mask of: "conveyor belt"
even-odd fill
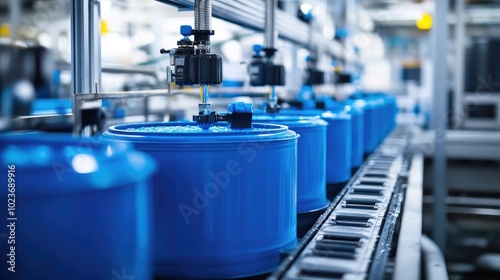
[[[383,279],[397,228],[399,215],[404,197],[404,192],[407,182],[411,159],[409,144],[410,129],[406,127],[398,127],[391,133],[352,178],[341,193],[336,198],[325,213],[302,240],[295,250],[283,260],[282,264],[268,279],[368,279]]]

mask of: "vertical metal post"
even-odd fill
[[[289,46],[291,61],[291,66],[290,71],[286,71],[286,81],[287,81],[286,85],[287,89],[296,92],[300,89],[301,83],[300,84],[301,78],[301,71],[299,71],[298,62],[298,51],[299,47],[296,44],[288,42]],[[284,4],[286,13],[292,15],[296,15],[298,7],[298,2],[294,1],[285,1]]]
[[[351,36],[357,33],[359,28],[358,27],[358,10],[359,6],[358,4],[358,0],[348,0],[350,1],[346,1],[345,7],[346,11],[346,29],[348,33],[348,36]],[[351,62],[352,61],[347,60],[348,55],[349,51],[353,51],[349,49],[344,45],[344,57],[346,60],[346,62],[344,66],[344,70],[348,71],[352,71],[356,69],[355,68]]]
[[[265,31],[264,46],[265,48],[276,49],[277,29],[275,18],[276,11],[277,5],[277,1],[275,0],[266,0],[265,13]]]
[[[466,5],[466,0],[456,0],[455,9],[455,33],[456,55],[455,59],[456,63],[454,69],[455,70],[454,77],[454,128],[459,129],[462,125],[464,117],[463,103],[464,95],[464,82],[465,62],[464,64],[465,56],[465,20],[466,15],[465,11]]]
[[[346,27],[350,35],[356,32],[357,32],[357,18],[356,14],[357,6],[357,2],[356,0],[352,1],[346,1],[345,7],[346,9]]]
[[[435,5],[434,25],[432,29],[433,57],[433,107],[432,122],[435,133],[435,147],[433,167],[434,174],[433,183],[434,204],[433,205],[433,229],[432,236],[434,240],[444,253],[446,251],[447,233],[447,209],[446,205],[447,189],[447,181],[446,174],[447,170],[446,153],[446,143],[445,139],[447,126],[448,69],[446,60],[448,39],[448,24],[447,20],[448,10],[448,0],[445,1],[434,1]]]
[[[286,86],[290,89],[297,91],[300,89],[301,85],[301,71],[299,71],[298,57],[298,53],[299,47],[295,44],[291,43],[290,50],[292,62],[290,71],[287,71]]]
[[[277,0],[265,0],[265,21],[264,48],[268,50],[272,50],[271,55],[267,52],[266,55],[268,62],[272,62],[274,55],[274,50],[276,50],[277,32],[276,18]],[[277,104],[277,100],[276,89],[274,85],[270,87],[269,101],[269,105],[274,108]]]
[[[17,39],[18,31],[20,25],[21,15],[21,1],[17,0],[10,0],[9,5],[10,25],[10,37],[14,39]]]
[[[319,47],[318,45],[314,44],[314,32],[319,29],[318,27],[318,23],[317,19],[313,17],[308,26],[309,30],[309,41],[308,48],[309,54],[311,58],[318,59],[319,55],[318,49]]]
[[[75,0],[70,1],[71,9],[71,42],[72,50],[71,59],[72,93],[93,93],[100,90],[101,82],[101,50],[100,11],[100,0]],[[101,107],[103,103],[100,101],[88,102],[82,105],[73,98],[73,106],[74,126],[73,135],[78,136],[82,135],[81,118],[81,109]]]
[[[212,25],[211,27],[212,19],[212,5],[211,0],[195,0],[195,15],[194,13],[195,29],[198,30],[212,30]]]

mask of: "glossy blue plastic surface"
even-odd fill
[[[383,101],[382,117],[383,121],[382,128],[384,134],[384,138],[386,136],[395,128],[396,124],[396,118],[398,111],[397,102],[396,104],[396,99],[393,95],[385,94],[377,94],[377,97]]]
[[[180,28],[180,34],[184,36],[188,36],[192,35],[192,26],[188,25],[181,25]]]
[[[365,145],[365,153],[372,153],[383,140],[396,126],[396,119],[398,111],[398,107],[394,95],[375,92],[373,93],[359,93],[351,98],[358,101],[362,100],[366,102],[365,113]]]
[[[297,134],[284,126],[264,124],[254,124],[254,129],[218,129],[226,132],[191,132],[183,127],[197,125],[192,122],[173,122],[118,125],[110,128],[102,137],[111,140],[133,142],[137,149],[147,152],[159,162],[159,172],[154,176],[155,275],[163,277],[178,278],[205,278],[216,279],[254,275],[273,271],[279,264],[281,250],[293,248],[296,244],[296,220]],[[145,127],[169,127],[172,132],[139,132]],[[219,123],[218,127],[228,126]]]
[[[364,111],[363,106],[349,100],[350,101],[344,102],[339,102],[331,101],[327,103],[326,109],[334,112],[345,111],[351,115],[352,123],[352,145],[351,162],[351,166],[354,168],[361,166],[364,160]]]
[[[36,115],[51,114],[62,114],[71,113],[71,99],[60,99],[48,98],[44,99],[38,98],[33,101],[32,106],[32,114]]]
[[[389,118],[388,120],[389,124],[389,128],[390,128],[388,132],[389,133],[396,127],[397,123],[397,115],[399,110],[396,98],[394,95],[387,95],[386,98],[386,103],[388,104],[389,112]]]
[[[327,205],[326,190],[326,141],[327,123],[318,117],[306,117],[278,115],[254,115],[253,122],[282,124],[287,126],[300,135],[298,142],[297,189],[297,213],[305,213],[317,210],[323,208]]]
[[[384,96],[378,94],[374,94],[374,95],[367,98],[368,102],[373,102],[377,104],[377,108],[379,121],[378,142],[378,144],[380,144],[386,136],[389,128],[388,117],[389,112],[388,111],[388,107],[385,100]]]
[[[98,279],[117,279],[122,276],[133,276],[137,279],[149,279],[152,275],[152,267],[150,241],[150,190],[147,181],[154,171],[155,166],[150,157],[142,153],[131,151],[127,146],[104,143],[95,139],[77,139],[67,135],[52,135],[36,133],[0,136],[0,160],[3,170],[0,177],[5,184],[0,190],[1,205],[6,207],[0,213],[0,220],[7,221],[7,202],[9,191],[7,187],[9,166],[14,166],[15,194],[15,217],[15,244],[8,244],[4,238],[0,244],[2,254],[1,261],[0,279],[45,279],[58,280],[75,279],[79,280]],[[6,257],[11,245],[15,245],[15,273],[9,272]],[[7,232],[5,227],[1,232]]]
[[[380,129],[381,125],[380,112],[381,107],[380,102],[371,98],[364,98],[360,97],[351,101],[354,102],[358,105],[356,106],[363,108],[364,114],[363,122],[364,124],[364,133],[363,149],[365,154],[370,154],[374,152],[382,138]]]
[[[352,120],[350,114],[343,112],[339,112],[335,113],[318,110],[281,110],[279,114],[286,115],[313,116],[319,116],[328,123],[327,132],[327,148],[326,179],[326,184],[333,184],[342,183],[348,181],[351,176],[352,140]]]
[[[383,138],[382,134],[381,119],[381,110],[382,106],[378,100],[366,99],[368,106],[367,104],[366,112],[371,110],[371,114],[369,117],[372,124],[370,132],[366,132],[370,135],[370,145],[366,145],[370,148],[367,151],[365,148],[365,153],[373,153],[376,149]]]

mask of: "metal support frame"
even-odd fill
[[[265,56],[267,63],[273,64],[274,55],[277,50],[276,44],[278,31],[277,30],[276,20],[277,0],[265,0],[264,35],[264,48]],[[277,106],[278,100],[274,83],[276,81],[273,81],[270,92],[268,103],[266,110],[270,110],[275,111],[279,107]]]
[[[463,100],[464,102],[464,86],[465,64],[465,35],[466,0],[455,0],[455,48],[456,52],[455,56],[454,75],[454,128],[458,129],[462,127],[465,118]]]
[[[435,198],[433,208],[433,228],[432,237],[443,252],[446,252],[447,232],[447,211],[446,207],[447,187],[446,169],[447,171],[446,144],[447,115],[448,108],[447,104],[448,96],[448,71],[446,57],[447,53],[448,33],[448,24],[447,19],[449,2],[447,1],[434,1],[435,5],[434,25],[432,29],[433,48],[433,107],[432,122],[433,128],[436,134],[435,143],[434,160],[433,165],[434,171],[433,194]]]
[[[494,94],[491,92],[481,92],[478,91],[474,92],[466,92],[462,99],[462,108],[474,108],[485,105],[489,106],[493,106],[495,109],[493,116],[490,116],[490,118],[476,118],[472,117],[467,114],[463,114],[462,127],[463,129],[480,130],[485,131],[490,130],[494,130],[498,131],[500,128],[500,94]]]
[[[267,48],[272,49],[276,49],[277,30],[276,25],[276,21],[275,17],[277,6],[277,1],[275,0],[264,0],[266,1],[265,18],[265,29],[264,47]]]
[[[101,65],[101,73],[118,74],[138,74],[148,76],[154,79],[158,83],[161,81],[153,67],[141,66],[135,66],[113,65]],[[56,67],[61,70],[71,71],[72,67],[72,64],[64,62],[57,62]],[[95,85],[94,88],[95,91]]]
[[[357,32],[358,31],[357,16],[357,11],[358,1],[356,0],[349,0],[351,1],[346,1],[345,5],[345,9],[346,21],[345,23],[349,33],[352,34]]]
[[[411,167],[406,191],[400,231],[398,241],[398,247],[396,255],[393,280],[416,280],[421,279],[420,274],[420,267],[416,264],[420,264],[421,258],[420,245],[422,234],[422,210],[423,188],[423,170],[424,158],[422,154],[417,152],[412,156]]]
[[[140,90],[136,91],[114,92],[96,93],[92,94],[86,93],[75,93],[74,98],[77,102],[86,101],[91,101],[107,99],[113,99],[136,98],[146,98],[156,96],[171,96],[176,94],[185,93],[187,92],[182,92],[172,93],[167,89],[159,89],[155,90]]]
[[[300,77],[301,79],[301,73],[298,66],[298,51],[299,47],[295,44],[290,44],[290,50],[291,64],[290,71],[287,71],[286,74],[287,87],[293,90],[293,94],[296,94],[299,90],[301,86]],[[285,8],[285,12],[290,15],[295,15],[297,11],[298,6],[298,2],[292,1],[284,1]]]
[[[211,0],[196,0],[195,3],[195,10],[194,14],[195,28],[197,30],[212,30],[212,15]]]
[[[258,31],[263,31],[265,23],[264,17],[265,13],[265,5],[264,1],[234,0],[230,1],[220,0],[212,0],[212,9],[213,17],[217,17],[244,27]],[[307,24],[301,21],[294,15],[282,11],[276,10],[276,26],[279,37],[289,40],[307,47],[309,43],[308,36],[309,30]],[[329,55],[340,59],[344,59],[343,49],[341,45],[338,41],[327,39],[317,30],[313,35],[313,40],[318,44],[323,44],[325,47],[325,52]],[[182,8],[193,8],[195,0],[155,0],[160,2],[173,5]]]
[[[310,57],[315,59],[315,60],[319,59],[319,51],[318,47],[321,45],[316,44],[313,42],[313,38],[314,30],[317,30],[318,28],[318,23],[314,16],[309,24],[309,42],[307,50],[308,49]]]
[[[358,31],[357,15],[358,9],[358,5],[357,0],[352,0],[350,1],[346,1],[345,6],[345,27],[349,35],[356,34]],[[347,71],[350,72],[354,70],[354,65],[351,63],[346,63],[343,68]],[[346,46],[344,40],[344,56],[346,56],[347,57],[352,50],[349,50]]]
[[[72,49],[71,60],[71,86],[73,95],[76,97],[75,93],[95,93],[100,91],[101,81],[101,44],[100,21],[100,0],[75,0],[70,2],[71,8],[71,45]],[[81,108],[90,108],[101,107],[102,101],[87,103],[82,106],[75,97],[73,103],[74,128],[73,133],[76,136],[82,136],[81,117]]]
[[[439,248],[431,239],[424,235],[423,235],[421,239],[421,246],[425,261],[424,263],[426,276],[423,278],[429,280],[448,280],[448,276],[446,267],[446,263],[444,259],[443,255]],[[401,279],[407,279],[406,277]]]
[[[9,7],[10,27],[10,35],[13,40],[16,40],[18,36],[18,30],[20,25],[21,17],[21,1],[17,0],[10,0],[9,3]]]
[[[496,131],[488,131],[448,130],[446,133],[446,154],[448,159],[463,159],[486,160],[493,160],[500,161],[500,132]],[[435,141],[435,134],[430,131],[421,132],[415,140],[415,144],[423,153],[424,151],[426,157],[432,157],[433,147]]]

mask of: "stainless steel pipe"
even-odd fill
[[[277,32],[276,19],[276,13],[277,1],[275,0],[266,0],[265,13],[265,32],[264,47],[266,48],[270,48],[275,49],[276,47]]]
[[[196,0],[195,3],[195,29],[198,30],[212,30],[212,5],[211,0]]]

